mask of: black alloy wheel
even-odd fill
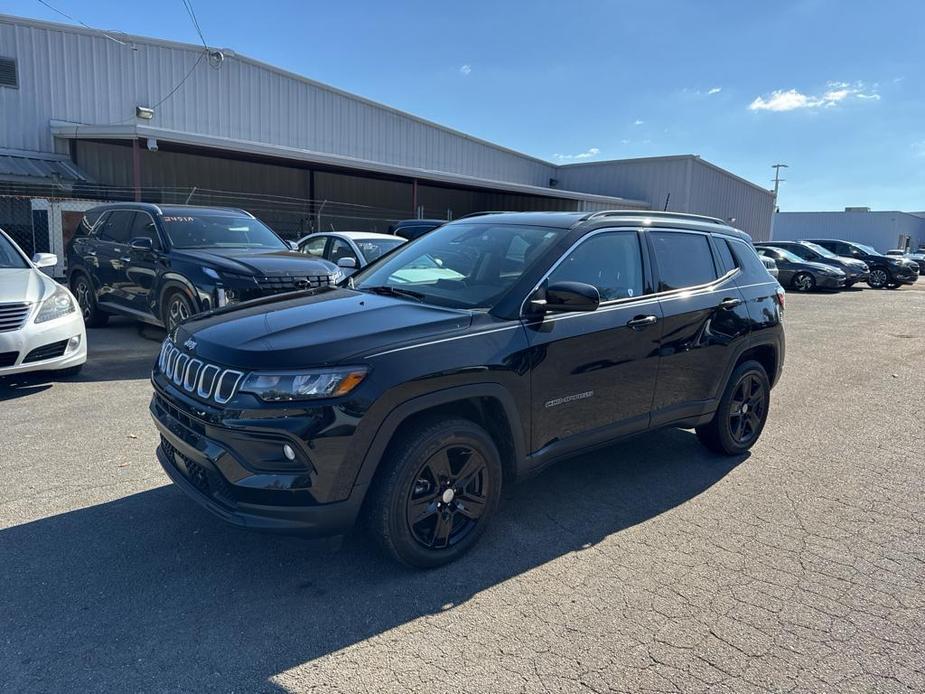
[[[76,276],[72,283],[72,289],[80,309],[86,327],[102,327],[108,320],[108,315],[99,309],[95,299],[90,280],[85,274],[81,273]]]
[[[877,289],[886,287],[891,282],[889,274],[884,268],[874,268],[870,270],[867,282],[871,288],[877,288]]]
[[[400,433],[390,445],[365,504],[366,525],[385,551],[400,562],[416,568],[432,568],[452,562],[471,548],[483,533],[500,502],[502,481],[501,459],[492,437],[475,422],[461,418],[444,419],[436,417],[424,419]]]
[[[795,275],[792,281],[792,287],[798,291],[805,292],[813,290],[816,284],[815,278],[810,273],[804,272],[800,272]]]
[[[185,294],[180,291],[175,291],[169,295],[163,310],[164,325],[167,331],[171,332],[182,322],[191,316],[194,312],[190,300]]]
[[[477,451],[466,446],[448,446],[433,454],[419,469],[406,501],[406,515],[409,529],[416,540],[425,548],[436,549],[448,547],[462,541],[477,525],[488,503],[489,482],[486,459]]]
[[[718,453],[729,455],[740,455],[753,446],[760,436],[767,418],[770,402],[770,383],[764,367],[756,361],[746,361],[737,367],[730,377],[717,409],[711,421],[696,428],[696,433],[700,441],[708,448]]]

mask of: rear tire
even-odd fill
[[[764,367],[756,361],[746,361],[737,367],[730,377],[713,418],[709,423],[696,427],[696,433],[700,441],[710,450],[725,455],[739,455],[751,448],[758,440],[766,422],[770,401],[770,383]]]
[[[109,314],[100,309],[97,302],[90,278],[82,272],[78,272],[71,278],[71,288],[82,314],[85,326],[89,328],[97,328],[105,326],[109,318]]]
[[[398,561],[414,568],[432,568],[452,562],[467,552],[480,538],[499,505],[502,481],[502,466],[496,446],[486,431],[471,421],[463,419],[428,419],[409,430],[390,447],[366,504],[366,525],[385,552]]]

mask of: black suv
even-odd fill
[[[88,328],[105,325],[110,313],[122,314],[172,329],[182,320],[202,311],[262,296],[327,285],[344,278],[342,273],[334,264],[293,251],[283,239],[248,212],[237,209],[139,203],[114,203],[87,210],[67,250],[68,282],[80,305]]]
[[[904,284],[913,284],[917,281],[918,273],[918,267],[915,263],[902,258],[896,258],[880,253],[870,246],[854,242],[830,239],[806,239],[806,241],[817,245],[839,256],[861,260],[869,267],[869,274],[866,283],[873,288],[885,288],[895,289]]]
[[[767,417],[771,387],[778,381],[784,357],[783,291],[766,270],[747,237],[718,220],[674,214],[620,211],[592,213],[496,213],[449,223],[373,263],[337,286],[217,310],[183,323],[165,341],[152,374],[154,393],[150,409],[162,439],[156,455],[167,473],[180,488],[224,520],[247,528],[315,534],[342,532],[361,517],[388,552],[407,564],[426,568],[453,560],[473,545],[498,507],[502,488],[558,460],[634,433],[665,426],[694,427],[702,443],[721,454],[740,455],[757,441]]]

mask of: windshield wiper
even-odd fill
[[[419,302],[424,302],[427,295],[411,290],[398,288],[386,285],[379,286],[363,287],[358,288],[362,291],[367,291],[382,295],[394,296],[413,299]]]

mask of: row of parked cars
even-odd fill
[[[828,239],[807,239],[796,241],[774,241],[755,244],[757,250],[766,263],[773,266],[771,270],[783,287],[800,291],[810,291],[816,289],[845,289],[863,281],[873,288],[884,288],[895,289],[905,284],[914,284],[921,272],[925,272],[925,256],[899,251],[889,251],[884,255],[868,245],[847,241]]]
[[[916,262],[849,242],[821,240],[756,244],[721,220],[663,212],[486,213],[426,228],[419,220],[386,234],[354,232],[312,234],[290,244],[244,210],[124,203],[90,209],[67,250],[67,287],[38,270],[57,261],[48,254],[29,259],[8,238],[0,234],[0,360],[0,375],[34,369],[77,370],[86,359],[85,325],[100,326],[114,313],[165,326],[168,332],[152,372],[151,413],[161,438],[156,457],[174,484],[214,514],[240,527],[314,535],[341,533],[360,519],[389,554],[410,566],[433,567],[456,559],[476,542],[500,504],[502,487],[565,457],[639,432],[666,426],[693,428],[704,445],[723,455],[740,455],[758,440],[768,415],[771,389],[779,379],[784,359],[784,289],[842,288],[863,281],[875,287],[896,287],[918,277]],[[761,259],[775,263],[777,282]]]

